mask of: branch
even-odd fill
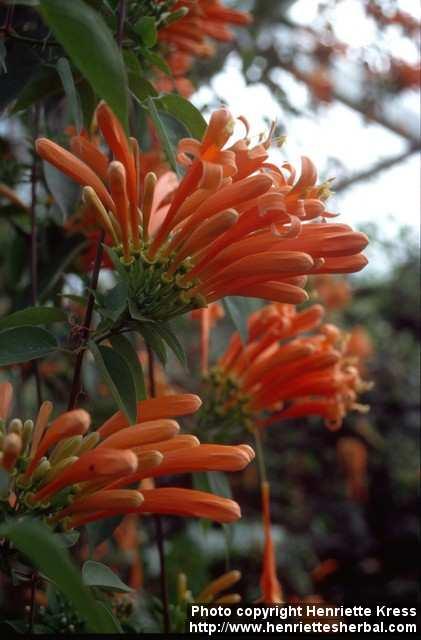
[[[95,302],[95,293],[98,283],[99,274],[101,266],[103,251],[103,244],[105,232],[101,231],[97,246],[96,254],[90,286],[91,292],[89,296],[83,323],[83,338],[82,347],[79,352],[76,360],[71,391],[68,406],[68,411],[72,410],[76,405],[80,391],[81,385],[81,375],[83,360],[86,349],[86,345],[89,339],[90,330]]]
[[[332,185],[334,193],[338,193],[359,182],[374,177],[379,173],[395,165],[400,163],[421,149],[421,144],[410,146],[410,147],[400,154],[389,157],[375,164],[371,167],[360,172],[355,173],[349,177],[343,179]]]

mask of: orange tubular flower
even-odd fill
[[[139,423],[130,427],[119,411],[98,430],[88,433],[91,418],[86,411],[77,409],[63,414],[49,424],[53,404],[44,401],[34,424],[31,420],[25,422],[15,419],[5,425],[12,400],[12,389],[8,382],[0,385],[0,412],[5,430],[1,443],[0,465],[11,474],[9,504],[20,513],[33,510],[46,517],[51,526],[59,524],[67,528],[115,515],[153,513],[163,513],[211,518],[219,522],[230,522],[240,517],[239,506],[233,501],[202,492],[175,488],[136,490],[128,488],[134,482],[163,475],[209,470],[237,471],[244,468],[254,458],[254,451],[247,445],[232,447],[217,445],[201,445],[198,439],[191,435],[179,435],[179,425],[167,415],[184,415],[196,411],[200,405],[199,397],[190,395],[168,396],[143,401],[138,405]]]
[[[283,603],[282,589],[277,577],[276,566],[276,559],[271,530],[270,507],[270,486],[268,482],[263,482],[261,486],[263,520],[264,530],[264,543],[263,564],[260,585],[262,593],[261,601],[267,604]]]
[[[94,211],[97,219],[115,243],[115,255],[126,267],[131,302],[144,317],[160,321],[202,307],[227,295],[252,296],[279,302],[298,304],[306,299],[303,277],[310,274],[345,273],[356,271],[366,266],[366,258],[360,253],[367,243],[367,237],[344,224],[325,222],[332,214],[326,210],[325,201],[329,194],[329,184],[317,185],[317,171],[309,158],[303,158],[301,174],[298,180],[292,166],[287,163],[280,168],[268,161],[269,139],[253,148],[246,137],[227,147],[235,122],[227,108],[213,113],[202,140],[184,139],[179,142],[178,160],[187,170],[179,184],[171,171],[158,177],[151,173],[141,175],[142,158],[135,139],[128,140],[120,124],[103,102],[97,109],[98,125],[115,158],[106,168],[104,157],[97,155],[86,140],[82,144],[71,142],[73,154],[46,139],[37,140],[37,149],[42,157],[66,173],[83,186],[85,206]]]
[[[363,502],[367,499],[367,469],[368,457],[366,445],[359,439],[349,436],[343,436],[338,439],[336,447],[338,460],[344,469],[347,494],[350,499]]]
[[[11,405],[13,398],[13,390],[12,385],[8,382],[4,382],[0,384],[0,421],[4,422],[8,417],[10,411]]]
[[[347,306],[351,299],[351,288],[346,279],[340,277],[336,278],[331,275],[327,274],[325,275],[316,276],[314,280],[314,286],[317,296],[324,306],[329,310],[334,310],[341,309]]]
[[[207,308],[194,310],[192,313],[192,318],[200,321],[201,343],[200,347],[201,365],[201,370],[203,374],[207,374],[208,370],[209,350],[210,331],[217,321],[224,316],[223,306],[216,302],[211,304],[206,307]]]
[[[356,365],[358,360],[347,353],[347,336],[333,325],[320,325],[324,309],[319,305],[313,305],[301,313],[289,305],[272,304],[252,314],[249,320],[249,338],[244,346],[238,334],[234,335],[227,350],[209,376],[209,394],[208,403],[203,412],[206,417],[207,410],[217,414],[219,422],[236,423],[251,428],[256,421],[263,427],[286,419],[312,415],[322,416],[329,428],[338,428],[347,412],[351,410],[365,411],[367,408],[356,403],[357,395],[369,387],[361,378]]]

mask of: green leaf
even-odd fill
[[[156,330],[156,326],[151,323],[145,324],[140,322],[136,325],[139,332],[143,337],[145,342],[153,351],[158,357],[162,364],[165,366],[167,359],[166,347],[164,342],[159,334]]]
[[[23,89],[39,70],[41,61],[39,56],[28,43],[15,40],[8,39],[6,43],[7,53],[7,73],[4,72],[0,74],[0,111],[10,104],[20,94]]]
[[[69,215],[73,213],[80,198],[81,187],[48,162],[43,161],[43,166],[44,176],[49,190],[59,211],[58,219],[55,220],[58,225],[62,225]]]
[[[125,49],[123,52],[123,59],[128,73],[133,73],[138,75],[142,75],[142,68],[139,60],[135,52],[129,49]]]
[[[90,83],[97,94],[105,100],[127,131],[128,125],[128,96],[126,71],[120,51],[109,28],[100,14],[80,0],[73,0],[67,3],[60,0],[40,0],[40,11],[45,21],[52,30],[56,38],[62,45],[74,64]]]
[[[243,342],[247,342],[248,336],[248,318],[250,314],[261,306],[261,302],[257,300],[238,296],[232,297],[227,296],[223,299],[223,303],[228,316],[239,333]]]
[[[51,580],[56,583],[61,592],[74,606],[80,615],[86,622],[87,630],[96,633],[110,633],[114,631],[107,616],[103,612],[89,590],[82,582],[79,571],[72,563],[67,550],[56,535],[54,535],[48,527],[38,521],[26,518],[18,521],[11,520],[0,527],[0,536],[8,538],[37,568]]]
[[[92,587],[100,587],[100,588],[115,592],[115,591],[128,593],[134,591],[124,583],[121,580],[112,570],[105,565],[96,561],[88,560],[83,564],[82,571],[82,579],[85,585]]]
[[[84,127],[89,131],[91,126],[93,117],[97,104],[97,99],[95,93],[90,84],[86,80],[82,80],[78,85],[78,91],[79,97],[83,120]]]
[[[89,242],[85,239],[80,240],[80,238],[70,238],[60,243],[60,248],[63,256],[56,256],[51,260],[52,264],[50,269],[45,270],[40,287],[39,301],[46,300],[51,291],[53,291],[57,283],[64,274],[68,267],[82,251],[88,248]]]
[[[78,133],[80,133],[83,125],[83,121],[80,103],[79,102],[79,98],[76,89],[71,67],[67,58],[61,57],[57,63],[57,70],[62,82],[63,86],[68,102],[70,112]]]
[[[147,322],[151,324],[155,324],[155,321],[150,319],[142,314],[141,310],[138,307],[135,301],[129,298],[128,303],[128,307],[131,318],[138,321],[142,323],[146,323]]]
[[[43,357],[53,352],[58,346],[56,338],[49,332],[42,328],[34,326],[21,326],[4,330],[0,332],[0,366],[6,366],[12,364],[20,363]]]
[[[46,65],[40,68],[36,74],[32,77],[19,94],[15,103],[11,111],[12,114],[17,113],[26,109],[33,104],[62,91],[62,85],[56,69],[52,66]]]
[[[147,97],[146,102],[149,114],[154,124],[157,134],[169,163],[174,172],[178,173],[176,158],[173,146],[168,133],[157,110],[154,99],[149,96]]]
[[[0,331],[7,328],[25,325],[40,325],[49,324],[66,320],[66,313],[61,309],[54,307],[38,307],[28,307],[22,310],[18,311],[0,319]]]
[[[96,299],[100,306],[99,311],[102,315],[116,321],[125,310],[127,306],[128,296],[128,285],[126,280],[120,280],[118,283],[104,294],[97,291],[96,294]]]
[[[157,30],[155,20],[152,16],[142,16],[136,23],[133,28],[136,33],[141,37],[143,43],[146,47],[151,48],[156,44],[157,40]]]
[[[154,52],[147,49],[142,49],[141,53],[143,57],[147,59],[149,63],[158,68],[164,73],[169,76],[171,76],[172,72],[169,66],[165,60],[162,56]]]
[[[127,278],[127,272],[124,266],[115,250],[107,245],[103,244],[103,249],[107,254],[111,261],[115,269],[122,278]]]
[[[209,472],[203,472],[195,473],[193,477],[193,482],[194,488],[203,491],[213,493],[221,497],[232,498],[232,494],[230,484],[226,474],[224,472],[214,471]]]
[[[107,622],[108,627],[113,630],[112,633],[115,634],[120,634],[124,633],[123,629],[118,619],[114,615],[110,608],[105,603],[101,601],[97,601],[97,605],[99,609],[101,609],[104,618]]]
[[[137,100],[141,103],[145,101],[149,97],[155,97],[159,95],[156,90],[150,82],[144,78],[129,71],[128,79],[129,77],[129,86],[132,93]]]
[[[111,337],[110,342],[114,350],[124,357],[131,371],[136,391],[136,397],[137,401],[146,399],[147,396],[146,391],[143,369],[137,353],[134,347],[128,338],[120,334]]]
[[[159,104],[161,108],[169,113],[185,125],[191,135],[198,140],[202,139],[207,126],[206,120],[205,120],[200,112],[194,105],[184,98],[175,94],[168,94],[159,98]]]
[[[218,471],[208,471],[207,474],[210,490],[214,494],[227,498],[232,498],[232,493],[230,483],[226,473]]]
[[[173,352],[183,367],[186,368],[187,366],[187,360],[185,352],[183,347],[177,337],[171,329],[167,326],[163,324],[156,324],[153,328],[161,337],[166,343]]]
[[[93,341],[89,341],[89,347],[95,359],[96,364],[109,388],[111,393],[119,408],[124,412],[128,419],[130,424],[135,424],[137,415],[136,391],[131,371],[124,357],[110,347],[102,346],[97,346]]]
[[[72,530],[61,533],[57,533],[56,535],[60,538],[60,540],[65,547],[69,548],[75,545],[79,539],[80,537],[80,532],[76,530]]]
[[[91,554],[98,545],[105,541],[110,539],[114,531],[119,526],[124,516],[119,515],[117,516],[110,517],[93,522],[87,524],[85,528],[87,533],[89,547]]]

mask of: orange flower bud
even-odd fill
[[[2,464],[3,468],[7,471],[11,471],[14,467],[17,459],[22,449],[22,440],[21,436],[15,433],[10,433],[5,436],[3,443],[3,453]]]
[[[0,383],[0,420],[6,420],[9,414],[9,413],[13,398],[13,389],[12,385],[8,382]]]
[[[89,428],[90,424],[90,416],[85,410],[79,409],[75,409],[59,416],[51,425],[44,435],[29,465],[25,475],[28,476],[32,473],[41,457],[55,444],[59,441],[72,436],[81,435],[85,434]]]

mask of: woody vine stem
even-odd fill
[[[170,622],[169,607],[168,588],[166,574],[166,568],[164,542],[164,536],[162,522],[162,518],[158,515],[154,517],[158,552],[160,564],[160,575],[161,593],[163,608],[163,625],[165,633],[170,633]],[[152,350],[148,344],[147,346],[148,365],[149,387],[149,395],[154,398],[156,394],[155,372],[154,365],[154,355]]]

